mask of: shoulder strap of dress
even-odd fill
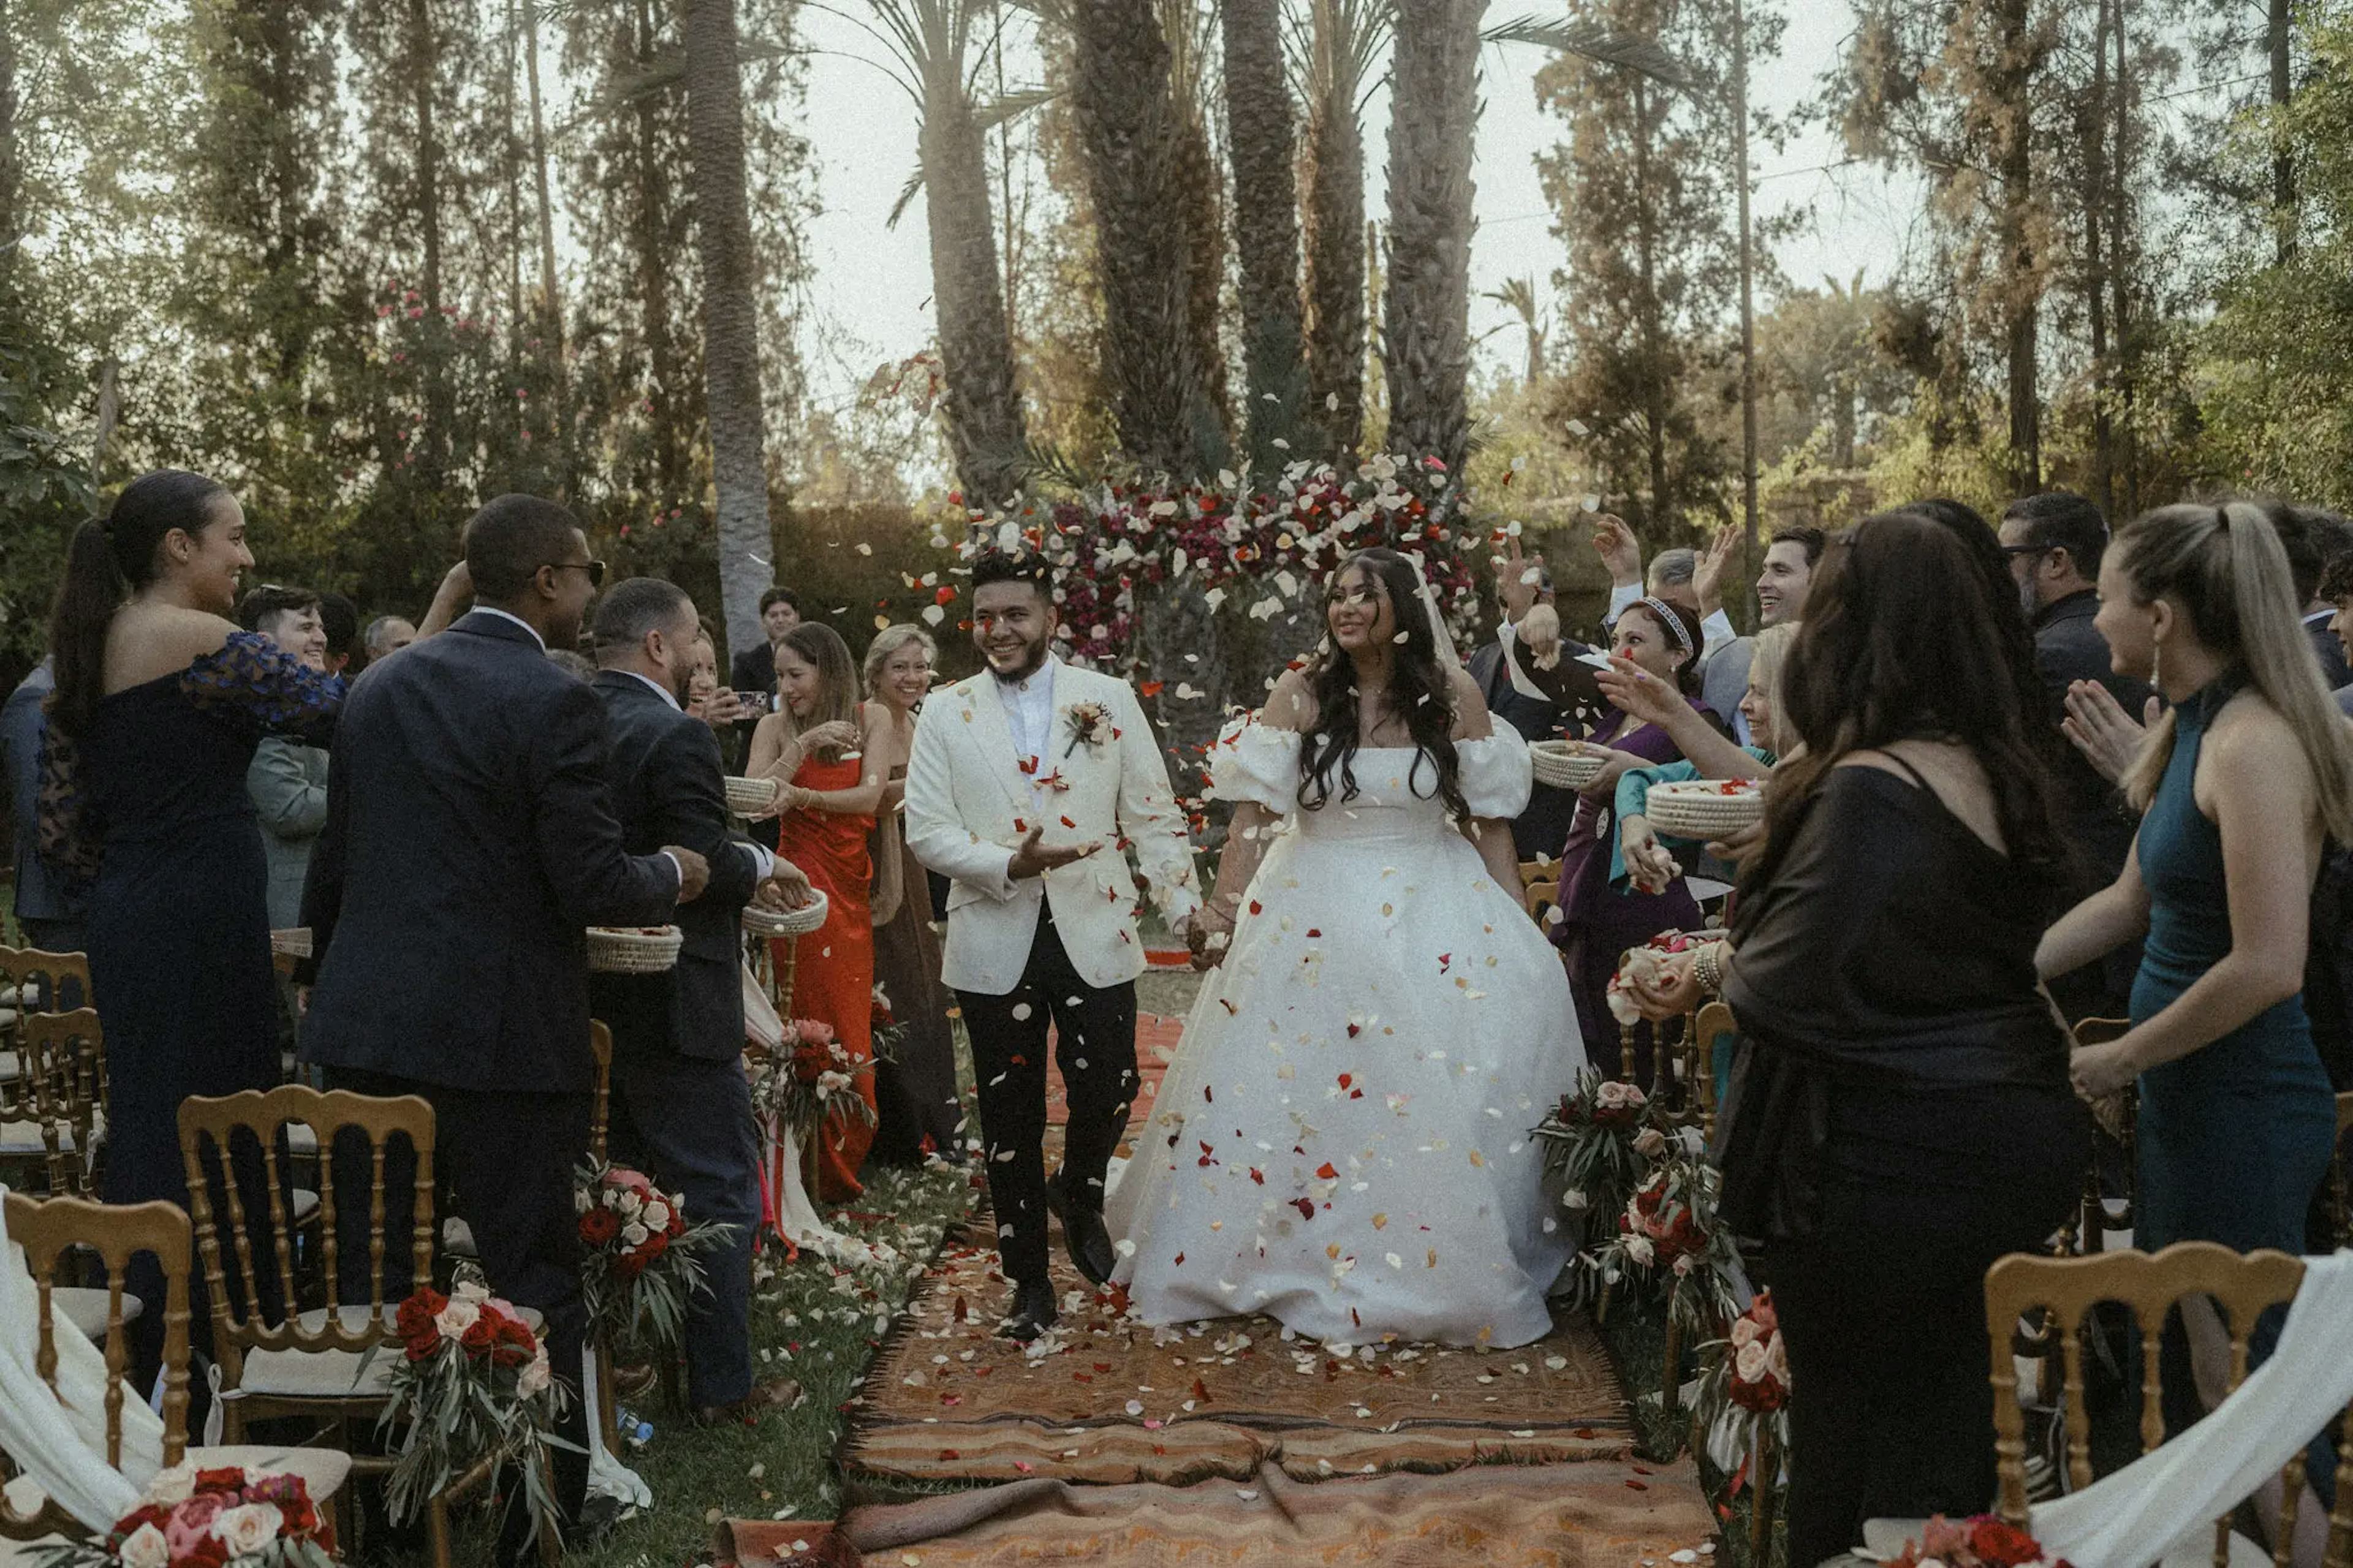
[[[1883,755],[1905,774],[1915,785],[1933,795],[1936,793],[1915,767],[1899,753],[1889,748],[1880,748],[1880,754]]]

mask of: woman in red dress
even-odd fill
[[[874,980],[874,946],[870,901],[872,871],[868,842],[888,778],[887,711],[859,702],[859,681],[848,647],[829,626],[807,622],[790,632],[776,656],[779,710],[764,719],[754,731],[747,773],[780,783],[778,853],[803,869],[828,900],[828,919],[816,933],[801,938],[792,1013],[828,1025],[857,1064],[854,1088],[869,1107],[868,1120],[831,1117],[818,1140],[818,1199],[842,1203],[862,1193],[858,1172],[872,1140],[871,995]]]

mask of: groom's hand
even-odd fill
[[[1071,846],[1044,847],[1042,843],[1042,826],[1032,829],[1008,861],[1008,876],[1017,881],[1041,876],[1048,871],[1071,864],[1096,852],[1100,846],[1097,842]]]

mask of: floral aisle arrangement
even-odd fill
[[[871,1018],[871,1058],[875,1064],[896,1064],[900,1059],[900,1053],[908,1034],[908,1026],[897,1017],[883,986],[878,983],[872,989]]]
[[[1664,1288],[1669,1325],[1685,1336],[1710,1331],[1736,1314],[1732,1283],[1739,1272],[1735,1239],[1716,1221],[1721,1175],[1702,1155],[1695,1130],[1650,1128],[1636,1135],[1636,1151],[1654,1162],[1619,1216],[1617,1232],[1588,1256],[1608,1282],[1631,1279]]]
[[[332,1525],[315,1508],[301,1477],[234,1467],[198,1468],[184,1464],[159,1471],[147,1484],[141,1505],[117,1521],[101,1542],[35,1545],[26,1555],[50,1568],[331,1568],[336,1560]]]
[[[378,1422],[379,1433],[401,1427],[385,1499],[396,1522],[417,1518],[432,1497],[487,1460],[519,1471],[534,1523],[553,1514],[545,1462],[548,1448],[566,1444],[553,1428],[569,1396],[552,1378],[547,1352],[516,1308],[473,1281],[460,1281],[450,1297],[421,1286],[396,1310],[396,1329],[405,1352],[390,1374],[391,1395]]]
[[[1641,1131],[1659,1127],[1650,1100],[1639,1086],[1605,1077],[1598,1068],[1581,1068],[1573,1091],[1563,1096],[1559,1103],[1533,1131],[1544,1143],[1547,1168],[1565,1182],[1563,1205],[1573,1212],[1616,1214],[1634,1190],[1649,1164],[1635,1144]]]
[[[1902,1553],[1885,1560],[1884,1568],[2071,1568],[2064,1558],[2052,1560],[2029,1532],[1991,1515],[1977,1515],[1957,1524],[1937,1514],[1927,1521],[1918,1542],[1907,1541]]]
[[[801,1147],[807,1147],[828,1120],[840,1116],[872,1127],[878,1113],[855,1089],[857,1074],[868,1065],[857,1063],[828,1025],[815,1019],[795,1019],[786,1024],[781,1048],[755,1071],[750,1089],[755,1115],[793,1131]]]
[[[1695,1413],[1710,1460],[1731,1479],[1727,1489],[1736,1495],[1755,1467],[1757,1485],[1778,1486],[1780,1461],[1774,1457],[1787,1454],[1790,1379],[1787,1352],[1769,1291],[1759,1292],[1747,1310],[1733,1320],[1728,1335],[1700,1346],[1702,1367]]]
[[[661,1355],[681,1349],[688,1300],[703,1280],[702,1256],[724,1245],[733,1227],[715,1221],[690,1226],[683,1197],[663,1192],[640,1172],[591,1159],[575,1173],[575,1201],[583,1254],[583,1287],[592,1342],[609,1346],[636,1342]]]

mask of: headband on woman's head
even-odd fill
[[[1655,616],[1672,636],[1682,651],[1689,655],[1695,651],[1690,634],[1681,618],[1666,602],[1655,595],[1647,595],[1636,601],[1638,605],[1650,608]]]

